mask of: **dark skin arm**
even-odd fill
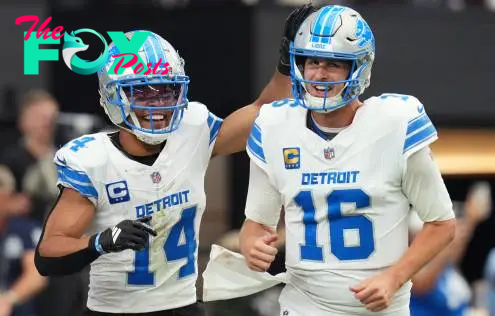
[[[93,220],[95,213],[95,207],[89,200],[73,189],[65,188],[61,194],[60,198],[54,209],[47,220],[43,237],[39,245],[39,252],[42,257],[60,257],[74,253],[88,247],[88,243],[90,236],[82,236]]]

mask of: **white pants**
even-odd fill
[[[372,312],[364,308],[364,306],[361,308],[341,306],[335,306],[335,309],[331,310],[322,309],[318,306],[306,295],[289,284],[287,284],[282,291],[279,299],[280,307],[280,316],[318,316],[349,315],[384,316],[410,316],[409,305],[409,300],[407,300],[407,304],[400,304],[403,306],[397,306],[392,310],[389,309],[393,306],[379,312]]]

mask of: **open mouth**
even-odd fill
[[[150,121],[152,120],[155,121],[161,121],[165,119],[165,115],[159,114],[154,114],[152,115],[146,115],[145,114],[144,119]]]
[[[331,91],[333,90],[333,86],[329,85],[319,85],[311,84],[310,87],[309,91],[311,95],[318,97],[327,97],[331,96]]]
[[[171,119],[172,115],[170,114],[147,114],[139,117],[141,127],[151,129],[151,128],[156,129],[163,129],[167,127]]]

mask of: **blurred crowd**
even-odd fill
[[[34,250],[40,237],[44,219],[57,198],[58,190],[56,186],[57,172],[52,161],[56,146],[55,141],[55,134],[59,119],[59,105],[53,96],[42,90],[34,90],[25,94],[18,107],[17,127],[21,137],[13,143],[3,143],[0,158],[0,293],[0,316],[17,315],[29,316],[39,315],[77,315],[85,302],[87,287],[84,273],[67,277],[46,279],[39,275],[34,265]]]

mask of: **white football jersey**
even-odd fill
[[[128,250],[117,253],[103,254],[91,264],[88,306],[93,311],[116,313],[139,313],[165,310],[188,305],[196,302],[197,255],[200,220],[205,207],[204,177],[222,120],[209,112],[203,104],[190,102],[178,129],[169,135],[165,146],[152,166],[145,165],[130,159],[113,144],[107,134],[101,133],[83,136],[70,142],[58,151],[54,160],[57,165],[59,177],[58,184],[78,191],[92,201],[96,208],[95,218],[87,234],[93,234],[113,226],[126,219],[135,219],[152,214],[152,225],[159,235],[150,238],[150,247],[140,252]]]
[[[396,262],[408,248],[408,218],[411,202],[404,193],[402,183],[408,157],[437,139],[437,132],[427,115],[422,104],[415,97],[393,94],[384,94],[367,100],[357,111],[352,124],[340,132],[329,142],[307,128],[307,110],[295,104],[294,100],[282,100],[263,107],[253,127],[247,146],[249,157],[267,174],[270,184],[279,192],[285,212],[286,246],[286,264],[288,272],[288,282],[323,306],[337,306],[343,314],[355,311],[344,307],[354,305],[364,308],[358,300],[354,299],[349,287],[379,272]],[[452,215],[448,205],[428,214],[427,220],[449,219]],[[399,305],[408,304],[410,282],[397,293],[396,301]]]

